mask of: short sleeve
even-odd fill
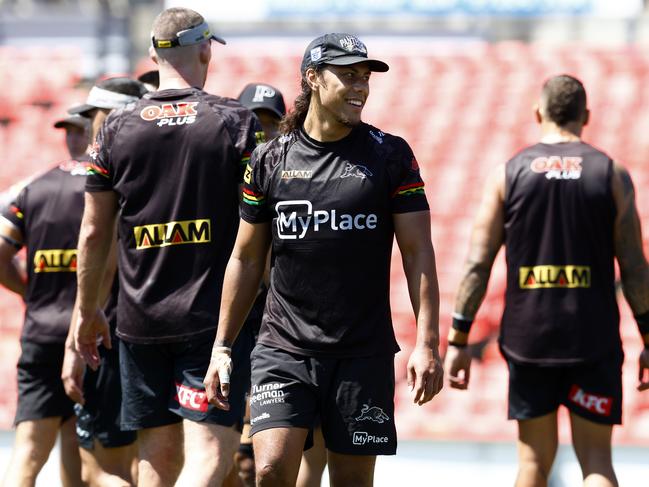
[[[265,141],[264,133],[256,116],[250,110],[246,110],[246,116],[242,118],[241,129],[238,134],[235,144],[241,155],[240,161],[240,182],[244,176],[248,166],[250,165],[251,156],[256,146]]]
[[[419,166],[415,157],[409,145],[402,139],[398,139],[400,143],[392,162],[393,166],[392,170],[391,207],[392,213],[404,213],[430,210],[424,189],[424,182],[421,177]]]
[[[263,172],[263,146],[261,146],[253,152],[249,162],[246,166],[244,176],[243,192],[240,207],[241,218],[250,223],[262,223],[270,221],[272,217],[268,207],[267,199],[264,191]]]
[[[25,221],[27,188],[23,188],[14,200],[11,201],[6,207],[2,209],[2,217],[8,221],[18,229],[25,236]]]
[[[111,127],[107,120],[102,126],[90,151],[90,160],[87,164],[87,175],[85,189],[88,192],[96,192],[109,191],[113,190],[110,163],[110,151],[113,137],[112,136]]]

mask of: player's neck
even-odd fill
[[[571,124],[564,126],[558,126],[557,124],[550,122],[543,122],[541,125],[541,142],[544,143],[551,144],[565,142],[577,142],[581,140],[582,125],[576,124]]]
[[[319,109],[312,103],[306,116],[304,124],[304,131],[313,139],[320,142],[334,142],[342,139],[351,133],[352,127],[342,123],[331,116],[321,109]]]
[[[189,68],[183,69],[175,69],[169,66],[160,66],[160,84],[158,90],[177,89],[184,89],[193,87],[202,88],[205,82],[205,76],[202,69],[193,69]]]

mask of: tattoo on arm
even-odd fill
[[[649,310],[649,266],[643,252],[642,234],[640,221],[635,203],[635,193],[632,181],[628,172],[621,167],[616,172],[617,179],[614,183],[613,191],[616,202],[617,212],[614,235],[615,252],[619,264],[624,295],[634,314],[640,314]]]

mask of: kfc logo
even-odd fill
[[[205,391],[189,387],[182,384],[176,383],[177,394],[175,398],[177,400],[181,407],[195,411],[206,412],[208,408],[208,402]]]
[[[586,392],[576,385],[573,385],[570,392],[569,398],[572,402],[582,407],[592,413],[604,416],[610,416],[613,402],[613,398],[594,395]]]

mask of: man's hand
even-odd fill
[[[102,310],[97,308],[93,311],[84,312],[80,308],[78,316],[76,328],[74,333],[75,347],[86,364],[96,371],[100,363],[100,357],[98,348],[98,344],[101,343],[108,349],[112,348],[111,342],[109,326]]]
[[[449,372],[449,383],[452,388],[466,390],[468,387],[470,376],[471,357],[465,347],[457,347],[449,344],[445,360],[445,366]]]
[[[215,346],[212,351],[209,367],[203,382],[204,384],[208,401],[221,409],[226,410],[230,409],[228,398],[230,387],[230,375],[233,367],[231,357],[231,348],[222,346]]]
[[[643,391],[649,389],[649,348],[645,346],[639,357],[639,383],[636,390]]]
[[[415,393],[413,402],[422,405],[431,400],[443,387],[443,367],[437,349],[426,346],[416,345],[410,356],[407,367],[407,381],[410,388]]]
[[[83,375],[85,370],[85,366],[81,357],[76,351],[70,347],[66,347],[62,369],[61,377],[65,391],[69,398],[76,403],[83,405],[85,401],[83,394]]]

